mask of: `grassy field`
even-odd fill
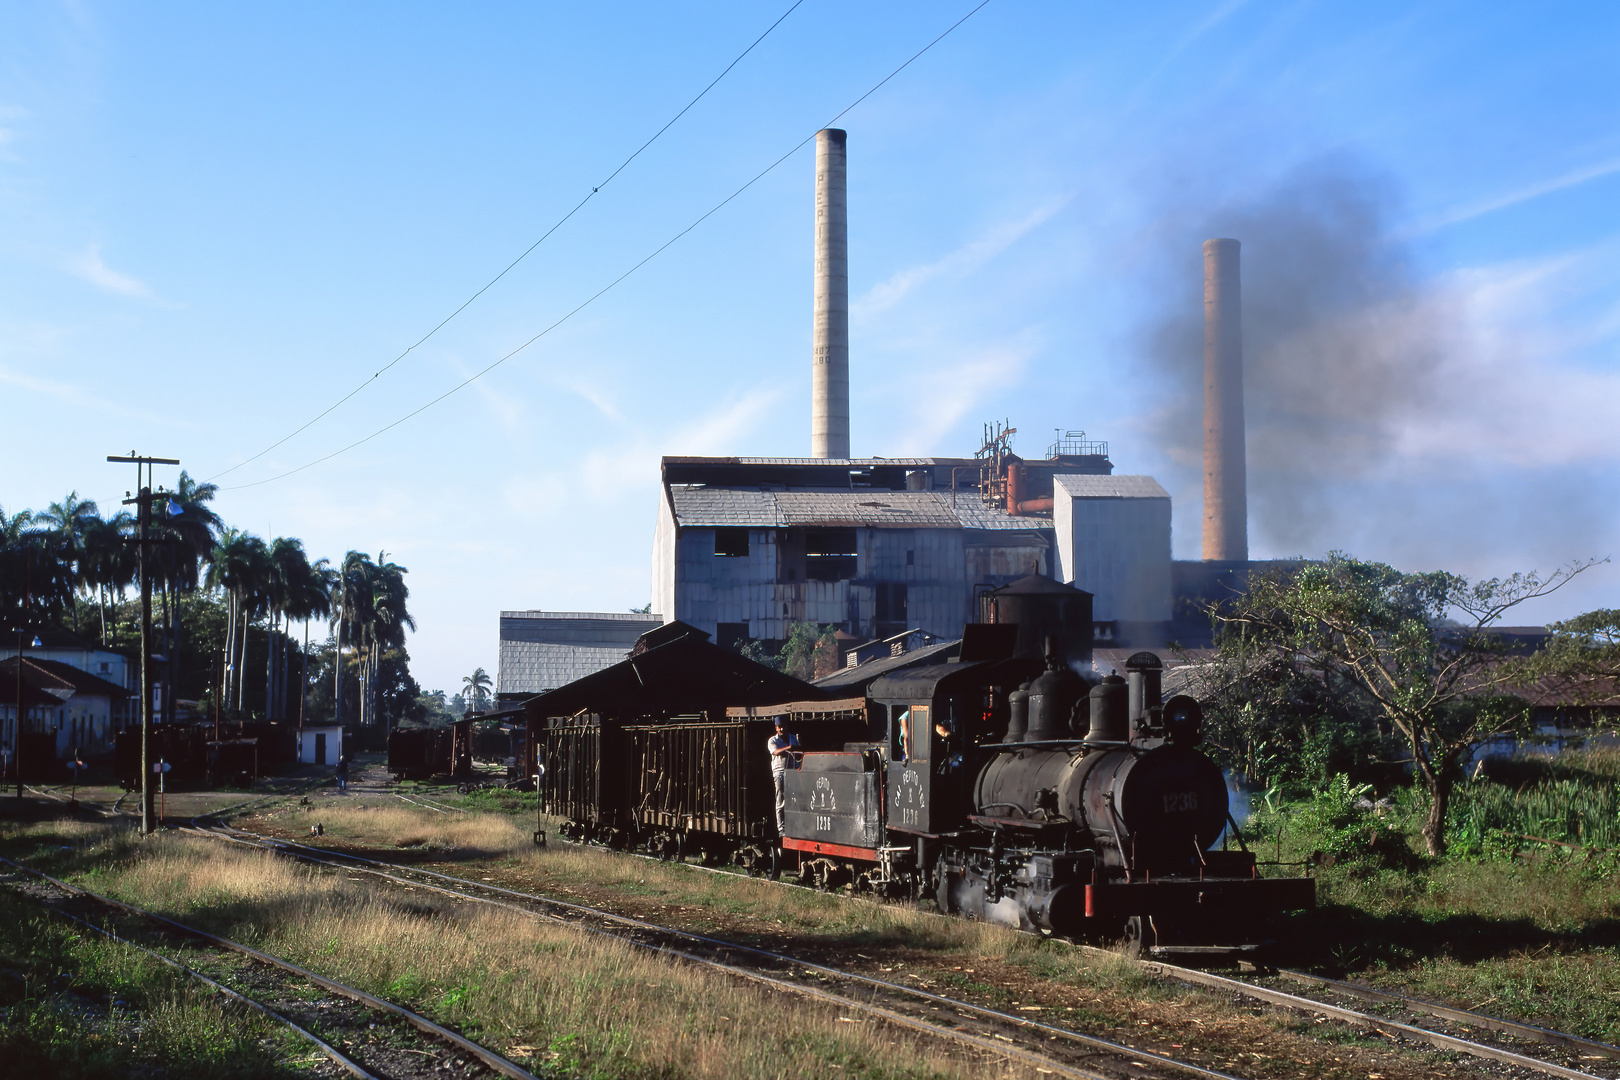
[[[295,863],[284,858],[182,834],[140,840],[126,829],[62,822],[7,828],[0,838],[6,850],[96,888],[254,944],[453,1023],[548,1075],[602,1077],[783,1077],[810,1073],[873,1077],[1019,1075],[1024,1070],[965,1057],[954,1047],[656,957],[575,929]],[[1365,1034],[1255,1009],[1156,979],[1124,960],[896,904],[878,904],[591,849],[531,846],[532,819],[505,814],[447,815],[396,803],[392,806],[322,805],[278,809],[255,823],[297,837],[318,814],[326,827],[325,844],[373,850],[391,847],[397,856],[450,872],[655,917],[666,923],[714,930],[1025,1014],[1075,1023],[1096,1033],[1251,1076],[1363,1080],[1370,1068],[1391,1080],[1474,1075],[1467,1065],[1401,1051]]]
[[[1462,785],[1453,811],[1453,852],[1445,859],[1422,858],[1416,830],[1422,818],[1416,801],[1401,797],[1380,813],[1358,811],[1327,791],[1312,803],[1259,814],[1250,827],[1254,843],[1287,861],[1318,857],[1319,909],[1292,920],[1296,961],[1330,974],[1349,974],[1457,1004],[1620,1044],[1620,852],[1601,850],[1620,772],[1620,752],[1602,751],[1549,759],[1514,759]],[[1572,847],[1529,840],[1527,836],[1581,845]]]
[[[810,1069],[860,1077],[985,1075],[985,1065],[932,1042],[868,1025],[561,927],[194,838],[170,835],[144,841],[114,826],[60,822],[3,828],[0,845],[108,891],[253,943],[446,1020],[554,1075],[769,1077]],[[444,814],[382,794],[293,798],[257,811],[245,826],[300,839],[319,821],[323,846],[343,847],[762,944],[1017,1011],[1077,1022],[1093,1032],[1252,1076],[1469,1076],[1467,1065],[1408,1054],[1358,1032],[1254,1010],[1153,979],[1125,962],[898,903],[883,904],[568,845],[534,848],[535,796],[497,789],[462,796],[441,785],[400,785],[399,790],[467,810]],[[1327,799],[1323,805],[1289,807],[1252,823],[1253,842],[1288,861],[1330,850],[1317,867],[1322,907],[1293,921],[1294,962],[1612,1041],[1620,1039],[1620,909],[1612,864],[1585,851],[1535,843],[1517,859],[1502,845],[1438,862],[1419,858],[1410,843],[1416,808],[1399,802],[1380,817]],[[1513,792],[1534,792],[1542,781],[1603,784],[1607,763],[1598,759],[1578,775],[1515,775]],[[1503,814],[1503,793],[1475,788],[1468,804]]]
[[[80,928],[5,890],[0,893],[0,1073],[18,1077],[33,1076],[80,1080],[150,1074],[210,1076],[230,1080],[308,1075],[308,1045],[251,1011],[223,1000],[190,979],[132,948]]]
[[[194,836],[170,835],[140,842],[126,827],[39,826],[13,839],[40,856],[56,847],[54,861],[92,888],[244,941],[434,1016],[534,1067],[570,1076],[782,1077],[784,1056],[806,1070],[872,1077],[1025,1075],[920,1039],[841,1019],[835,1009],[796,1002],[788,1017],[777,995],[574,929],[416,891],[375,891],[367,882],[317,871],[269,854],[236,849]],[[401,840],[464,846],[468,841],[510,835],[510,818],[440,819]],[[375,821],[410,810],[354,811],[370,831]],[[73,853],[61,853],[61,840],[70,839]]]

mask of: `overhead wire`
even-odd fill
[[[381,428],[334,451],[292,469],[258,481],[226,487],[221,490],[240,490],[279,481],[331,460],[388,432],[450,397],[528,348],[603,296],[737,198],[786,161],[815,138],[817,132],[813,132],[734,191],[595,293],[530,338],[451,388]],[[982,1],[816,130],[832,125],[866,100],[992,1]]]
[[[567,222],[700,101],[795,10],[806,0],[794,0],[790,7],[677,113],[528,247],[497,274],[442,320],[402,352],[324,410],[299,427],[257,453],[206,479],[211,482],[263,457],[335,411],[416,350],[502,279]]]

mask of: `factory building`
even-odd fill
[[[1170,496],[1153,477],[1114,475],[1106,444],[1086,441],[1083,431],[1060,435],[1042,460],[1012,453],[1012,429],[992,424],[974,457],[860,458],[851,456],[846,132],[832,128],[818,133],[815,181],[809,458],[664,457],[652,559],[652,605],[668,621],[689,624],[727,648],[755,640],[774,651],[799,623],[839,630],[841,654],[897,638],[950,641],[980,617],[978,597],[1034,573],[1091,593],[1094,640],[1099,647],[1142,648],[1204,643],[1211,637],[1206,606],[1246,587],[1248,571],[1239,243],[1221,238],[1205,243],[1205,361],[1203,561],[1172,561]],[[622,660],[638,633],[623,617],[575,613],[502,612],[500,697],[512,701]]]
[[[1165,633],[1171,617],[1169,496],[1149,477],[1113,476],[1105,444],[1059,440],[1043,460],[1025,460],[1010,453],[1006,430],[992,430],[980,455],[972,458],[665,458],[653,553],[653,605],[670,617],[700,628],[726,647],[757,639],[774,648],[787,637],[794,622],[836,627],[855,639],[880,639],[914,629],[949,640],[978,618],[976,596],[1034,573],[1063,580],[1097,596],[1098,639],[1143,642]]]
[[[1056,557],[1055,578],[1092,594],[1097,641],[1144,647],[1165,643],[1173,616],[1170,495],[1150,476],[1058,475],[1053,514]]]

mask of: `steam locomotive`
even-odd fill
[[[805,753],[786,781],[788,804],[783,850],[800,853],[802,874],[821,884],[853,880],[884,890],[930,891],[940,910],[1052,935],[1125,940],[1132,948],[1233,946],[1256,940],[1268,915],[1314,905],[1314,880],[1302,877],[1260,878],[1254,852],[1215,849],[1230,825],[1225,781],[1219,768],[1198,749],[1203,714],[1197,700],[1179,695],[1161,702],[1159,657],[1147,651],[1130,657],[1125,678],[1112,673],[1091,686],[1067,665],[1054,645],[1040,674],[1001,695],[1006,666],[947,664],[910,670],[873,683],[870,699],[888,716],[888,746]]]
[[[968,625],[953,660],[892,669],[869,682],[862,698],[760,701],[627,722],[582,713],[554,721],[534,739],[544,758],[540,812],[563,816],[571,838],[641,848],[670,857],[692,854],[734,859],[754,872],[795,873],[803,884],[933,898],[940,910],[1048,935],[1125,941],[1130,949],[1235,947],[1262,938],[1268,916],[1314,905],[1314,881],[1307,877],[1260,877],[1256,855],[1243,849],[1228,814],[1226,785],[1220,769],[1200,750],[1202,709],[1191,696],[1162,697],[1160,657],[1139,651],[1117,672],[1089,682],[1075,670],[1091,661],[1090,595],[1046,579],[1029,578],[987,596],[983,622]],[[777,835],[766,741],[778,716],[801,743],[785,779],[785,828]],[[690,670],[698,659],[688,638],[687,655],[666,660]],[[656,669],[654,651],[642,656],[636,677]]]

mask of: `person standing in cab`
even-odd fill
[[[784,718],[778,717],[775,722],[775,733],[769,738],[768,743],[775,799],[775,814],[779,837],[785,836],[785,773],[792,761],[792,751],[797,745],[797,739],[786,732]]]

